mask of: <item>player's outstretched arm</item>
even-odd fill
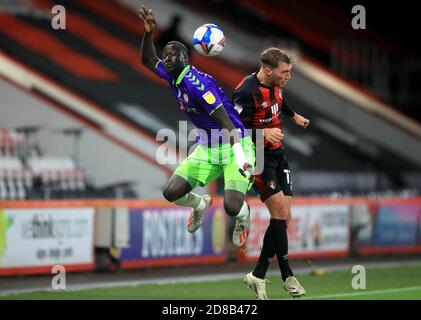
[[[293,116],[292,120],[295,124],[304,128],[304,129],[308,127],[310,123],[310,120],[296,113],[295,112],[294,118]]]
[[[224,129],[228,130],[228,131],[233,134],[230,136],[230,141],[231,145],[235,144],[236,143],[240,143],[240,138],[236,130],[236,128],[229,117],[223,105],[222,105],[212,113],[211,117],[220,125],[222,129]]]
[[[297,125],[303,127],[304,129],[308,127],[310,123],[310,120],[300,115],[293,110],[289,105],[286,100],[287,99],[283,99],[282,106],[282,113],[283,113],[289,118]]]
[[[143,6],[139,11],[139,17],[143,20],[145,29],[145,33],[143,37],[141,48],[141,63],[150,70],[154,72],[155,71],[155,67],[159,59],[158,59],[153,41],[153,32],[155,29],[157,24],[156,23],[155,18],[152,12],[152,9],[148,10]]]

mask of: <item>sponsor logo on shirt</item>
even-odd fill
[[[202,96],[207,103],[211,105],[215,103],[216,102],[216,98],[215,97],[212,93],[211,91],[208,91]]]
[[[275,103],[275,104],[271,106],[271,109],[273,115],[278,114],[279,108],[278,103]]]
[[[263,119],[259,119],[259,122],[262,123],[268,123],[270,122],[278,116],[271,116],[273,117]]]

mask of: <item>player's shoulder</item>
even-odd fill
[[[234,91],[233,97],[235,101],[248,101],[252,101],[253,97],[258,90],[258,83],[256,77],[256,73],[252,73],[243,78],[239,84],[236,87]]]
[[[190,67],[185,74],[183,80],[184,81],[187,83],[196,83],[198,82],[205,83],[211,79],[213,78],[209,75],[203,72],[195,67],[191,65],[190,66]]]
[[[188,89],[195,85],[201,83],[201,82],[195,69],[193,68],[189,65],[187,69],[186,67],[179,76],[176,82],[177,85],[181,85]]]
[[[183,81],[189,89],[193,91],[198,93],[212,89],[215,89],[219,87],[215,79],[210,75],[200,70],[193,66],[191,66],[188,72],[184,75]]]
[[[252,73],[244,77],[236,87],[235,90],[237,92],[247,92],[252,93],[257,90],[258,90],[258,83],[256,77],[256,73]]]
[[[168,72],[165,70],[164,63],[162,60],[158,59],[154,66],[156,74],[157,72],[160,77],[166,76],[164,77],[172,78],[172,75]]]
[[[190,66],[190,70],[189,68],[190,73],[196,77],[197,78],[205,80],[209,78],[213,78],[210,75],[196,68],[195,66],[191,65]]]

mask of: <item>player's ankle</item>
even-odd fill
[[[235,216],[237,220],[243,221],[244,220],[247,218],[249,211],[249,209],[247,203],[244,201],[243,205],[240,210],[238,214]]]

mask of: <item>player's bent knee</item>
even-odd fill
[[[272,219],[278,219],[287,220],[288,216],[288,211],[287,207],[284,202],[279,199],[269,199],[264,203],[267,205],[270,215]]]
[[[240,211],[243,204],[243,202],[235,201],[224,201],[224,208],[226,212],[229,216],[236,216]]]
[[[276,212],[271,212],[271,214],[270,214],[272,219],[277,219],[286,220],[288,219],[288,215],[285,212],[281,211],[274,211]]]
[[[287,220],[288,216],[288,211],[285,205],[278,205],[271,207],[269,210],[272,219],[278,219]]]
[[[175,201],[180,197],[174,189],[170,187],[166,187],[163,192],[163,195],[166,200],[170,202],[174,202]]]

